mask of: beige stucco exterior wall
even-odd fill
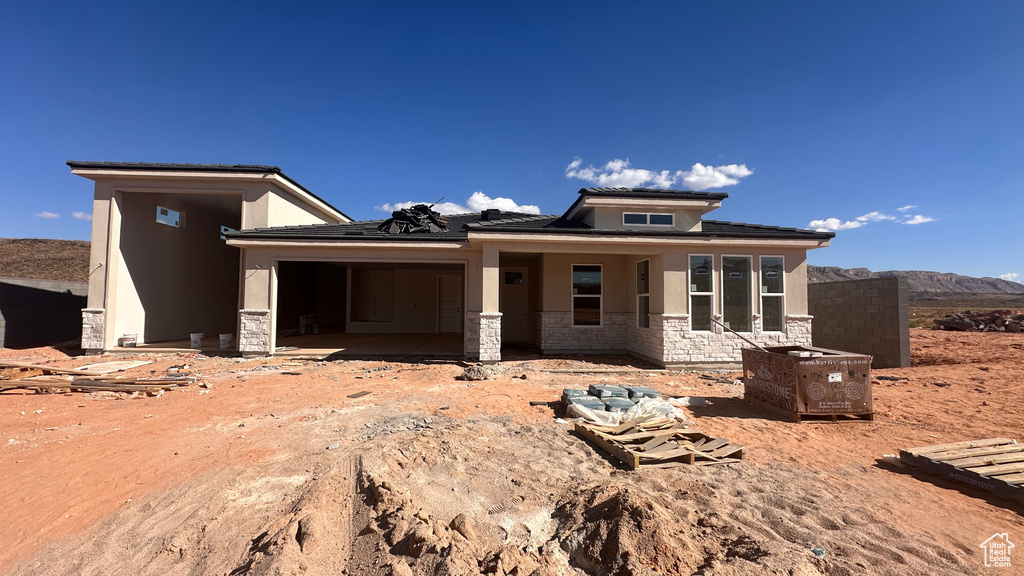
[[[138,270],[130,271],[120,251],[124,219],[122,198],[124,194],[160,194],[164,199],[179,195],[186,197],[221,197],[225,195],[238,198],[242,228],[253,228],[285,223],[283,219],[288,218],[292,224],[308,224],[337,221],[325,211],[297,200],[289,191],[275,183],[248,177],[240,181],[224,178],[133,177],[126,175],[93,177],[83,172],[86,177],[95,179],[92,224],[88,309],[99,313],[103,326],[90,328],[103,336],[90,339],[90,349],[105,349],[117,346],[119,337],[125,333],[137,333],[142,341],[146,317],[136,283],[143,281],[168,281],[157,272]],[[231,300],[238,302],[237,285],[232,285]],[[155,222],[155,214],[141,214],[137,217]]]

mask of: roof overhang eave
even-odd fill
[[[595,234],[578,235],[568,234],[542,234],[530,233],[526,234],[491,232],[485,233],[470,231],[468,237],[470,242],[491,241],[510,241],[532,243],[547,243],[551,242],[568,243],[588,243],[603,242],[611,244],[652,245],[713,244],[734,246],[749,245],[757,245],[779,247],[796,247],[808,249],[815,249],[829,246],[829,239],[805,238],[785,238],[728,236],[716,235],[666,236],[605,235]]]
[[[340,222],[353,222],[353,219],[338,209],[317,197],[283,174],[268,172],[191,171],[181,170],[145,170],[131,169],[72,167],[71,173],[95,181],[101,179],[151,179],[156,178],[182,180],[194,180],[198,179],[232,181],[271,181],[292,193],[305,202]]]

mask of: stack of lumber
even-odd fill
[[[997,310],[989,312],[982,312],[976,313],[968,310],[963,313],[948,314],[945,318],[937,318],[933,320],[937,328],[943,330],[966,331],[1003,332],[1021,333],[1024,329],[1024,314],[1015,314],[1009,310]]]
[[[139,378],[131,377],[119,377],[83,370],[56,368],[51,366],[5,362],[0,362],[0,391],[11,389],[28,389],[46,393],[84,391],[143,392],[149,394],[155,394],[195,382],[195,378],[181,377]]]
[[[958,481],[976,488],[981,488],[1024,503],[1024,446],[1013,439],[1003,438],[991,438],[978,440],[900,449],[900,461],[911,466]]]
[[[622,423],[617,426],[608,426],[579,422],[575,424],[575,432],[615,457],[631,470],[641,466],[666,467],[682,464],[711,465],[738,462],[742,456],[743,446],[730,443],[726,438],[714,438],[693,427],[687,422],[676,418],[645,416]]]

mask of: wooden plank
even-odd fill
[[[41,376],[45,373],[41,370],[37,369],[20,369],[10,373],[7,377],[8,380],[13,381],[20,380],[37,376]]]
[[[725,438],[717,438],[709,441],[701,445],[699,448],[702,452],[709,453],[716,449],[726,445],[730,442]]]
[[[657,447],[670,441],[675,434],[671,431],[667,433],[662,432],[656,434],[653,438],[640,445],[637,449],[645,452]]]
[[[967,467],[963,469],[973,472],[985,477],[1000,476],[998,475],[1020,472],[1024,472],[1024,462],[1016,462],[1014,463],[977,467]]]
[[[612,430],[610,433],[617,435],[631,432],[637,429],[642,424],[654,419],[656,415],[644,415],[626,422],[624,422],[619,426]]]
[[[631,442],[641,440],[646,441],[662,431],[648,431],[636,432],[615,436],[601,432],[606,438],[615,440],[621,442]],[[688,435],[704,435],[700,430],[693,428],[678,428],[676,429],[670,429],[673,434]]]
[[[636,454],[619,446],[614,443],[607,440],[602,436],[595,433],[583,424],[577,423],[573,427],[577,433],[586,438],[599,447],[614,456],[630,469],[635,469],[639,467],[639,459]]]
[[[690,446],[680,446],[679,448],[656,453],[640,453],[639,455],[641,459],[648,459],[657,461],[662,460],[666,460],[688,454],[695,455],[703,455],[702,453]]]
[[[1005,464],[1015,462],[1024,462],[1024,452],[1017,451],[1012,453],[982,456],[977,457],[949,460],[942,460],[954,466],[962,468],[973,468],[979,466],[983,466],[1001,464]]]
[[[39,369],[49,373],[60,374],[67,374],[87,376],[97,376],[102,374],[83,370],[69,369],[65,369],[52,366],[41,365],[4,361],[6,362],[0,362],[0,368],[12,367],[15,368],[22,368]]]
[[[716,458],[724,458],[735,455],[738,459],[742,457],[743,445],[729,444],[713,451],[710,455]]]
[[[1002,438],[993,438],[991,439],[985,439],[927,446],[906,449],[905,451],[914,456],[923,456],[940,452],[947,452],[957,450],[981,447],[986,447],[1004,444],[1012,444],[1016,442],[1012,439]]]
[[[927,454],[928,458],[938,461],[954,461],[962,458],[986,456],[991,455],[1005,454],[1024,451],[1024,444],[1007,444],[989,447],[984,447],[946,452],[932,454],[932,453]]]
[[[1017,485],[1024,484],[1024,473],[1020,473],[1018,474],[1012,474],[1004,476],[1000,476],[998,479],[1009,484],[1013,485]],[[1024,489],[1024,487],[1021,488]]]
[[[685,441],[681,442],[677,441],[669,441],[664,444],[648,450],[643,453],[643,455],[656,454],[676,449],[683,446],[692,446],[692,443]]]

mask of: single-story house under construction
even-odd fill
[[[83,310],[82,347],[93,352],[116,349],[125,335],[135,335],[140,346],[186,340],[190,333],[234,334],[238,353],[267,356],[292,342],[330,347],[331,338],[373,339],[386,345],[419,335],[443,338],[454,355],[485,361],[500,361],[503,346],[533,345],[544,353],[629,353],[663,366],[739,361],[745,338],[763,345],[810,345],[812,318],[807,315],[806,251],[828,246],[832,233],[703,219],[729,196],[725,193],[619,188],[585,188],[562,215],[534,215],[489,209],[479,213],[441,216],[422,205],[383,221],[355,221],[272,166],[71,162],[72,173],[95,181],[88,307]]]

